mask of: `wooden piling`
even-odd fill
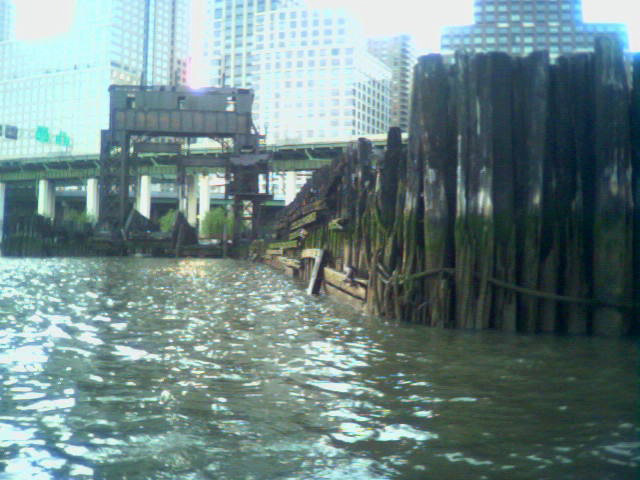
[[[631,98],[631,126],[633,182],[634,218],[633,242],[634,262],[634,292],[633,299],[636,306],[632,313],[633,322],[632,327],[632,333],[636,334],[640,333],[640,53],[633,56],[633,77],[632,75],[633,88]]]
[[[423,192],[424,157],[419,154],[421,148],[419,135],[413,134],[413,126],[420,124],[420,112],[415,108],[411,113],[410,123],[411,127],[408,151],[413,152],[408,155],[406,165],[406,183],[403,215],[402,274],[406,277],[421,271],[424,264],[424,234],[422,226],[424,217]],[[405,319],[409,321],[421,323],[426,319],[424,309],[419,309],[423,302],[423,291],[422,280],[414,281],[410,280],[405,282],[403,286],[403,303],[413,308],[407,308]],[[422,91],[418,88],[414,88],[412,95],[412,105],[419,105],[422,100]],[[414,70],[413,85],[423,84],[422,71],[419,67]]]
[[[593,90],[593,54],[582,53],[568,57],[563,62],[567,67],[564,73],[567,84],[566,95],[569,108],[570,127],[567,133],[571,141],[570,156],[563,161],[566,165],[567,181],[563,184],[567,195],[560,201],[564,208],[563,213],[565,222],[564,235],[564,260],[560,274],[562,288],[558,293],[577,298],[593,298],[593,283],[591,275],[591,259],[593,255],[593,197],[594,185],[593,166],[595,162],[595,151],[593,145],[593,113],[594,109]],[[583,305],[574,303],[559,304],[558,331],[576,334],[586,334],[592,330],[592,310]]]
[[[423,179],[424,225],[424,262],[421,268],[426,271],[454,267],[455,188],[456,182],[455,118],[451,111],[449,77],[441,55],[429,55],[420,58],[415,70],[416,74],[414,87],[416,92],[414,99],[409,156],[412,164],[422,164],[424,171]],[[424,296],[427,324],[435,326],[444,326],[452,316],[453,283],[449,275],[442,274],[425,278],[424,283]]]
[[[515,173],[514,206],[516,234],[516,283],[526,288],[538,289],[540,254],[542,193],[545,150],[545,140],[547,129],[549,74],[549,64],[548,53],[537,52],[517,61],[517,67],[514,73],[513,106],[513,149]],[[517,298],[517,330],[523,332],[536,332],[539,315],[539,302],[537,298],[520,294]]]
[[[630,134],[629,115],[630,110],[628,85],[623,60],[621,46],[613,39],[602,37],[596,40],[594,89],[595,101],[595,147],[596,151],[595,174],[594,250],[593,260],[594,294],[599,300],[615,302],[631,298],[632,261],[632,211]],[[608,308],[601,308],[596,311],[594,317],[594,332],[603,335],[618,335],[626,333],[630,326],[630,320],[624,311]]]
[[[357,296],[369,311],[385,317],[442,326],[526,332],[621,335],[640,328],[632,298],[640,304],[640,55],[634,59],[633,90],[629,90],[622,66],[622,51],[607,40],[602,40],[596,52],[561,57],[553,66],[544,52],[517,59],[498,53],[472,55],[457,54],[455,64],[447,69],[439,55],[421,57],[414,73],[411,130],[405,155],[399,130],[390,131],[385,156],[377,156],[363,138],[353,145],[328,169],[318,170],[286,211],[278,226],[281,240],[301,239],[302,248],[324,248],[327,269],[334,277],[332,289],[344,292],[354,271],[365,281]],[[309,260],[300,261],[304,278],[312,276]],[[316,203],[322,203],[322,215],[313,213]],[[296,264],[296,252],[289,252],[287,260]]]

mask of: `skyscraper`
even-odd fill
[[[0,42],[11,39],[13,36],[14,31],[15,11],[15,6],[12,0],[0,0]]]
[[[209,84],[213,86],[227,86],[248,87],[252,86],[252,55],[255,44],[256,35],[261,33],[255,22],[257,15],[284,7],[301,5],[301,0],[207,0],[205,20],[204,56],[209,79]]]
[[[368,48],[371,53],[392,69],[390,96],[391,100],[390,111],[390,125],[399,127],[407,133],[409,125],[409,118],[410,96],[414,66],[417,58],[414,42],[409,35],[404,34],[383,38],[369,39]]]
[[[188,0],[151,0],[134,2],[127,0],[76,1],[72,26],[69,30],[54,37],[38,40],[23,39],[0,42],[0,124],[14,124],[19,128],[18,140],[0,142],[0,158],[39,156],[65,152],[77,154],[98,153],[100,146],[100,130],[108,126],[109,99],[108,88],[110,84],[178,84],[184,82],[187,55],[189,10]]]
[[[529,53],[535,50],[548,50],[553,58],[560,54],[593,50],[595,36],[605,35],[618,37],[626,49],[628,44],[626,28],[623,24],[603,23],[583,23],[581,0],[547,0],[543,1],[529,0],[475,0],[475,25],[444,28],[441,40],[441,51],[446,54],[461,49],[472,51],[504,51],[516,55]]]
[[[267,135],[267,141],[274,143],[306,141],[311,138],[335,138],[386,132],[389,126],[390,90],[391,73],[389,68],[367,51],[365,38],[360,25],[342,10],[294,8],[283,8],[276,11],[262,13],[257,16],[253,64],[255,70],[252,80],[256,91],[255,122],[259,130]]]

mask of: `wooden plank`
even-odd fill
[[[297,259],[290,258],[284,257],[280,257],[282,258],[279,258],[280,263],[290,268],[299,269],[301,268],[301,261]]]
[[[302,250],[301,254],[301,258],[303,259],[308,258],[313,258],[317,257],[322,250],[320,249],[310,248],[312,249],[306,249]]]
[[[312,224],[318,220],[318,212],[313,211],[315,212],[313,212],[294,222],[290,225],[290,230],[295,230],[300,228],[306,225]]]
[[[287,219],[290,224],[292,224],[297,221],[314,212],[318,213],[327,210],[328,208],[327,204],[325,199],[321,199],[305,205],[300,208],[299,207],[290,211],[287,216]],[[291,205],[287,207],[287,212],[290,208]]]
[[[312,212],[318,212],[327,209],[327,205],[325,199],[322,199],[315,201],[312,203],[303,207],[302,212],[303,215],[306,215]]]
[[[344,231],[348,223],[348,219],[340,217],[338,218],[332,219],[328,224],[328,230],[333,231]]]
[[[358,298],[364,301],[367,295],[367,289],[354,279],[352,280],[347,278],[346,274],[343,273],[328,267],[325,267],[323,272],[324,276],[324,281],[354,297]]]
[[[297,240],[293,240],[289,241],[279,242],[270,243],[267,248],[274,249],[281,249],[285,250],[288,249],[297,248],[298,244]]]
[[[338,288],[326,282],[325,281],[324,286],[325,293],[330,296],[336,298],[339,302],[347,304],[358,310],[361,310],[365,307],[366,303],[362,300],[349,294]]]
[[[281,255],[283,254],[283,250],[281,249],[268,249],[265,251],[266,255]]]
[[[314,256],[314,261],[310,279],[307,291],[308,294],[318,294],[321,282],[321,265],[323,260],[324,254],[324,250],[320,249],[317,249],[317,253],[315,257]]]

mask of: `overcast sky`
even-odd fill
[[[390,2],[373,2],[369,0],[308,0],[309,5],[316,8],[327,7],[347,9],[363,23],[367,35],[376,36],[409,33],[414,37],[419,51],[439,51],[440,28],[447,25],[460,25],[473,23],[473,0],[394,0]],[[628,24],[631,50],[640,52],[640,0],[583,0],[584,20],[590,22],[619,22]]]
[[[368,36],[377,36],[408,33],[415,38],[419,52],[439,50],[440,29],[446,25],[457,25],[473,23],[472,8],[473,0],[394,0],[390,2],[383,2],[367,0],[307,0],[311,7],[322,7],[345,8],[363,23]],[[53,33],[59,33],[67,29],[73,17],[71,11],[76,0],[16,0],[19,13],[24,13],[18,26],[20,36],[41,36]],[[632,51],[640,51],[640,0],[583,0],[583,6],[585,21],[596,22],[618,22],[627,23],[629,29],[630,45]],[[196,5],[203,5],[206,0],[195,0]]]

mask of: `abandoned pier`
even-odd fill
[[[316,171],[292,204],[287,207],[277,226],[278,241],[253,246],[267,261],[311,281],[309,288],[314,291],[320,285],[368,312],[388,318],[451,328],[606,335],[638,334],[640,318],[640,55],[636,55],[629,69],[617,44],[606,39],[597,41],[595,52],[561,57],[553,65],[543,51],[520,59],[500,53],[458,55],[450,67],[439,54],[421,57],[415,69],[409,146],[403,146],[398,129],[390,129],[385,154],[376,154],[367,140],[362,138],[332,165]]]

